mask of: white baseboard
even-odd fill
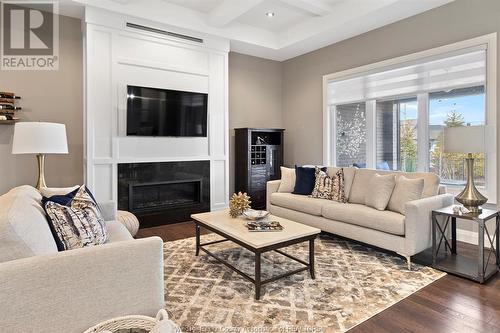
[[[478,245],[478,236],[477,232],[466,230],[462,230],[457,228],[457,240],[463,242],[475,245]]]
[[[474,231],[465,230],[459,229],[457,229],[457,240],[463,242],[475,245],[478,245],[478,233]],[[490,248],[490,244],[488,240],[486,235],[485,234],[484,247],[486,248]]]

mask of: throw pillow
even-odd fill
[[[296,178],[293,194],[306,195],[311,195],[314,188],[315,182],[315,168],[309,167],[303,167],[295,166],[295,170]],[[326,171],[326,168],[321,168],[322,171]]]
[[[45,200],[44,208],[49,219],[49,225],[53,231],[58,248],[61,251],[103,244],[107,241],[107,233],[106,226],[98,206],[90,192],[83,184],[77,191],[72,199],[65,205],[59,203],[51,200]]]
[[[385,210],[388,204],[396,184],[395,174],[389,174],[385,175],[375,174],[371,179],[367,185],[371,192],[365,196],[365,205],[372,207],[378,210]]]
[[[280,167],[281,171],[281,182],[278,189],[278,192],[283,193],[289,193],[293,192],[296,180],[295,169],[283,167]]]
[[[347,197],[345,191],[345,187],[344,170],[345,169],[341,168],[340,169],[336,171],[335,176],[333,179],[332,188],[332,193],[331,199],[338,202],[345,203],[347,202]]]
[[[333,179],[329,177],[326,171],[322,171],[320,167],[315,167],[315,183],[314,188],[311,194],[312,199],[313,198],[332,199],[332,191]]]
[[[44,196],[42,199],[42,206],[45,207],[45,205],[48,201],[52,201],[65,206],[69,206],[71,202],[80,189],[79,185],[77,188],[71,191],[64,194],[62,194],[64,192],[51,192],[54,193],[62,193],[58,194],[52,195],[48,197]]]
[[[403,176],[399,176],[396,181],[396,184],[388,205],[388,209],[392,211],[402,213],[400,214],[405,214],[405,204],[410,201],[416,200],[422,198],[422,196],[424,185],[424,178],[410,179]]]

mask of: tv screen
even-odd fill
[[[169,90],[134,86],[127,86],[127,135],[132,136],[153,136],[192,137],[207,137],[207,103],[208,95],[204,93],[189,92],[173,90]]]

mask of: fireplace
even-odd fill
[[[118,209],[127,210],[135,214],[139,219],[142,227],[148,227],[190,220],[190,215],[194,213],[209,211],[210,207],[210,179],[210,161],[184,161],[178,162],[134,163],[118,164]]]

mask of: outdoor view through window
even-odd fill
[[[376,135],[376,141],[374,145],[376,160],[376,168],[382,170],[399,170],[409,172],[414,172],[418,170],[419,163],[426,163],[418,160],[418,133],[426,133],[418,130],[418,105],[417,96],[412,97],[395,98],[339,105],[335,105],[336,131],[336,165],[343,167],[353,166],[363,168],[367,167],[367,111],[369,103],[375,103],[375,118],[373,124]],[[465,160],[466,154],[443,152],[444,127],[485,125],[485,91],[484,86],[463,88],[427,93],[428,104],[426,108],[428,115],[428,135],[426,139],[429,149],[428,165],[421,168],[437,174],[441,177],[443,183],[449,185],[464,185],[467,178]],[[485,153],[474,154],[475,162],[474,173],[476,184],[484,187],[485,177]],[[470,138],[478,141],[484,138]]]

